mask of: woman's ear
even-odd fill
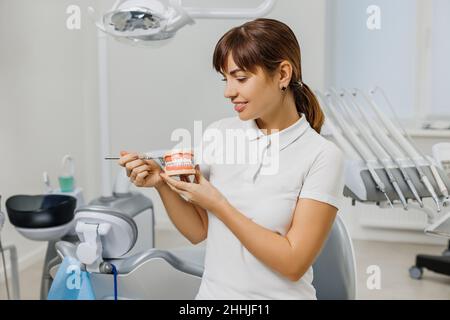
[[[292,78],[292,66],[290,62],[286,60],[285,60],[281,62],[279,68],[279,81],[280,87],[288,87],[290,82]]]

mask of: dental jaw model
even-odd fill
[[[196,173],[193,161],[193,152],[190,150],[174,150],[167,152],[164,156],[164,170],[168,176],[190,175],[194,175]]]

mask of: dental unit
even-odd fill
[[[433,157],[425,156],[415,144],[401,125],[385,93],[378,87],[370,92],[371,96],[359,89],[337,91],[333,89],[325,95],[320,92],[316,92],[325,116],[324,130],[328,132],[346,155],[344,196],[351,199],[354,206],[358,202],[376,205],[382,209],[387,208],[385,197],[391,208],[397,207],[397,199],[405,211],[408,207],[426,213],[427,223],[423,230],[425,234],[450,239],[450,211],[443,212],[449,203],[448,192],[450,185],[450,179],[443,171],[450,158],[450,144],[443,143],[432,146]],[[411,278],[420,279],[425,268],[438,273],[449,275],[447,255],[450,255],[450,241],[448,248],[440,255],[416,254],[415,264],[408,270]],[[395,124],[381,109],[374,99],[375,92],[381,92],[396,122]],[[429,207],[423,199],[431,197],[437,208]],[[442,165],[437,166],[436,161]]]
[[[358,89],[354,89],[358,91],[352,94],[347,91],[347,97],[352,97],[352,103],[353,109],[360,114],[363,120],[363,125],[367,126],[367,128],[370,128],[372,134],[379,142],[385,149],[390,158],[394,160],[394,161],[401,173],[410,190],[413,194],[415,199],[419,204],[422,209],[424,205],[421,198],[418,194],[417,190],[411,178],[406,169],[409,167],[405,163],[405,157],[401,152],[389,138],[384,130],[380,127],[375,119],[369,117],[365,109],[359,104],[355,102],[357,95],[364,96],[364,93]]]
[[[378,161],[369,148],[363,143],[350,126],[344,118],[339,112],[335,112],[335,109],[333,101],[333,97],[329,93],[325,96],[321,93],[317,91],[317,95],[322,98],[323,103],[322,107],[326,116],[331,116],[339,125],[343,133],[351,143],[355,149],[360,155],[368,169],[370,175],[375,183],[378,190],[383,194],[387,201],[392,207],[392,203],[387,193],[385,183],[381,179],[378,172],[374,169],[378,166]]]
[[[423,159],[413,147],[410,143],[403,135],[390,119],[381,112],[379,108],[375,103],[373,99],[370,99],[369,105],[374,112],[378,117],[393,138],[409,157],[413,162],[419,175],[422,182],[426,187],[436,205],[438,213],[441,210],[438,197],[436,193],[427,176],[422,169],[423,163],[420,163]]]
[[[376,158],[382,165],[390,181],[402,204],[404,209],[407,210],[408,206],[406,200],[392,171],[392,162],[390,158],[381,145],[373,137],[364,125],[357,119],[355,115],[343,99],[335,99],[339,102],[335,106],[341,106],[341,111],[343,111],[356,127],[359,134],[369,147],[372,151]],[[332,94],[337,98],[337,96],[343,97],[345,95],[341,94],[340,95],[333,89],[331,89]]]
[[[423,155],[406,137],[406,131],[400,132],[400,124],[395,124],[383,113],[375,102],[359,89],[337,91],[332,88],[328,94],[316,92],[326,117],[325,128],[344,152],[346,156],[346,183],[344,195],[351,198],[354,205],[356,201],[366,203],[374,203],[383,208],[385,204],[377,193],[381,192],[387,200],[388,204],[393,208],[397,199],[405,210],[409,207],[420,210],[426,213],[428,220],[428,226],[424,229],[425,233],[443,236],[450,234],[450,230],[445,229],[450,220],[450,213],[441,214],[441,205],[446,206],[448,202],[447,191],[450,184],[448,177],[439,168],[434,165],[435,159]],[[436,205],[436,212],[425,205],[422,199],[432,197]],[[412,202],[408,204],[408,200],[414,200],[418,205]]]
[[[433,174],[433,176],[438,186],[439,191],[441,192],[443,196],[447,199],[449,198],[449,194],[448,189],[442,179],[435,166],[434,162],[429,160],[429,157],[426,157],[420,150],[401,124],[394,110],[390,101],[383,90],[379,87],[375,87],[374,89],[370,91],[372,98],[372,107],[376,107],[373,97],[377,91],[381,92],[381,93],[393,115],[393,119],[396,121],[396,125],[392,126],[391,125],[391,129],[396,130],[396,129],[400,132],[400,136],[405,137],[412,147],[411,152],[412,154],[414,150],[417,151],[416,156],[429,162],[429,166]]]

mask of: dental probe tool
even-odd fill
[[[356,127],[358,131],[376,157],[378,161],[382,164],[390,182],[391,183],[401,202],[404,210],[408,210],[408,207],[406,199],[402,191],[401,190],[397,180],[393,174],[390,167],[391,163],[390,158],[382,147],[374,137],[370,133],[365,126],[363,126],[359,120],[351,110],[347,103],[343,98],[345,93],[339,94],[333,87],[331,90],[337,101],[337,105],[340,106],[342,111],[347,114],[349,118]]]
[[[161,160],[164,158],[160,157],[150,157],[150,156],[143,154],[145,155],[139,155],[139,159],[144,160],[153,160],[151,159]],[[103,159],[108,160],[118,160],[122,158],[118,157],[106,157]]]
[[[325,111],[329,110],[329,112],[339,125],[341,127],[342,131],[358,152],[364,160],[371,176],[375,183],[378,189],[383,193],[391,207],[393,208],[393,205],[386,192],[386,188],[384,184],[376,172],[374,166],[377,162],[371,151],[361,141],[358,136],[354,133],[350,127],[340,115],[334,111],[332,106],[328,107],[328,103],[324,103],[323,107]],[[327,97],[331,98],[329,94],[327,94]],[[331,103],[330,99],[326,99]],[[323,101],[327,101],[325,100],[322,98]]]
[[[424,206],[423,202],[419,195],[415,186],[411,178],[405,168],[407,168],[407,165],[402,163],[401,160],[404,156],[394,143],[388,137],[384,130],[379,127],[377,122],[370,118],[365,109],[358,103],[356,103],[356,95],[359,93],[363,95],[359,89],[355,89],[355,93],[352,94],[353,98],[353,105],[359,112],[364,120],[366,125],[370,128],[374,136],[379,140],[380,144],[384,146],[386,151],[395,162],[397,165],[403,177],[412,193],[413,193],[414,197],[419,204],[422,209]]]
[[[325,127],[328,128],[332,135],[335,139],[337,143],[349,158],[362,161],[363,160],[356,150],[354,148],[342,134],[332,119],[328,115],[323,109],[325,117]],[[316,94],[321,106],[326,103],[325,102],[321,93],[316,91]]]
[[[432,157],[428,156],[424,157],[430,162],[430,168],[433,174],[441,192],[443,195],[446,201],[450,200],[448,191],[445,185],[440,176],[439,172],[438,172],[436,167],[433,162],[434,160]],[[435,177],[439,177],[438,179]]]
[[[399,119],[394,110],[390,101],[387,97],[384,91],[381,88],[377,87],[372,90],[372,97],[376,90],[380,91],[388,106],[393,114],[396,121],[399,129],[403,131],[403,135],[407,138],[410,143],[417,151],[422,157],[430,163],[430,168],[433,174],[435,180],[438,186],[440,191],[445,198],[449,200],[449,193],[447,188],[436,168],[433,161],[430,161],[428,157],[425,156],[417,146],[403,127],[400,123]]]
[[[392,121],[381,112],[378,106],[373,99],[370,99],[370,107],[376,114],[381,121],[392,136],[408,155],[414,163],[421,180],[430,194],[435,203],[437,207],[437,211],[440,212],[441,210],[438,197],[435,191],[428,178],[425,174],[420,166],[420,163],[416,160],[421,157],[414,149],[412,146],[395,126]]]

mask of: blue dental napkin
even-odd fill
[[[48,294],[47,300],[95,300],[95,295],[90,278],[89,273],[81,269],[81,263],[76,259],[72,257],[65,257],[59,268]]]

